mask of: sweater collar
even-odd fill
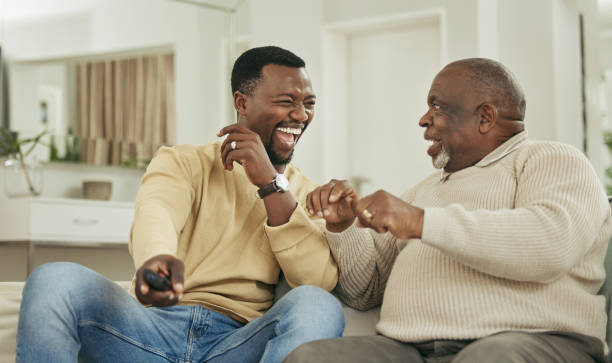
[[[485,167],[503,158],[527,142],[527,131],[525,130],[515,135],[499,146],[487,155],[474,165],[476,167]],[[441,174],[441,180],[445,180],[453,173],[447,172],[442,169]]]

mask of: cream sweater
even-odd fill
[[[404,194],[403,200],[425,209],[422,239],[398,240],[388,233],[383,235],[353,226],[339,234],[327,232],[327,237],[339,267],[340,275],[336,292],[349,306],[365,309],[382,303],[381,316],[377,329],[381,334],[403,342],[416,342],[444,339],[475,339],[506,330],[538,331],[555,330],[581,333],[599,338],[605,344],[605,298],[597,293],[605,277],[603,262],[612,228],[610,210],[604,190],[588,160],[575,148],[557,142],[530,142],[525,131],[513,137],[473,166],[451,174],[437,172]]]
[[[273,227],[267,226],[267,215],[263,200],[256,196],[257,187],[251,184],[243,168],[235,163],[233,171],[225,171],[221,162],[220,142],[200,146],[185,145],[160,149],[148,167],[136,200],[135,214],[129,247],[137,269],[149,258],[161,254],[175,255],[185,263],[185,292],[180,305],[200,305],[225,314],[241,322],[249,321],[263,314],[272,305],[275,287],[281,268],[290,286],[315,285],[330,291],[337,282],[337,267],[325,239],[323,221],[309,218],[304,208],[306,195],[315,187],[298,169],[289,164],[284,172],[290,183],[290,189],[299,204],[286,224]]]

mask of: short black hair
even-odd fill
[[[448,66],[457,66],[464,67],[469,73],[470,82],[473,90],[477,90],[499,108],[500,112],[503,116],[518,120],[524,120],[526,103],[523,90],[510,70],[499,62],[491,59],[483,58],[469,58],[453,62]]]
[[[306,66],[304,60],[290,51],[276,46],[263,46],[249,49],[240,55],[236,60],[232,69],[231,80],[232,94],[238,91],[250,96],[253,92],[258,82],[262,77],[262,68],[269,64],[275,64],[290,67],[301,68]]]

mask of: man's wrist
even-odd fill
[[[264,187],[273,181],[274,181],[275,178],[277,174],[276,172],[273,172],[269,174],[270,176],[266,178],[263,179],[263,180],[253,184],[260,189]]]

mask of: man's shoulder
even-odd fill
[[[291,163],[287,165],[284,173],[290,183],[290,187],[293,194],[294,192],[294,197],[299,201],[305,201],[306,195],[311,191],[315,189],[318,185],[307,177],[301,170]]]
[[[584,153],[574,146],[569,144],[557,141],[529,140],[519,148],[519,151],[518,155],[528,158],[539,156],[544,158],[561,159],[567,158],[570,159],[576,158],[581,160],[588,161]]]
[[[308,180],[308,179],[300,169],[292,163],[288,163],[286,167],[284,174],[289,180],[294,179],[304,179]]]
[[[194,160],[208,161],[213,162],[215,159],[215,157],[220,155],[220,142],[213,142],[207,144],[199,145],[187,144],[183,144],[172,146],[167,146],[160,148],[159,152],[168,152],[176,154],[179,157],[183,159]]]

